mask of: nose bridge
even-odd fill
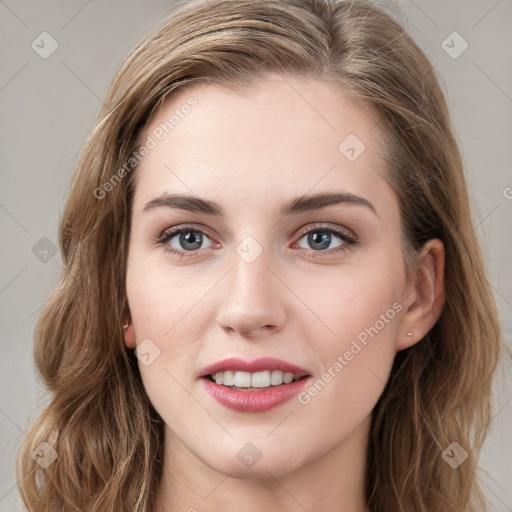
[[[232,278],[232,292],[240,298],[249,298],[253,297],[254,301],[258,300],[268,292],[270,272],[268,267],[270,262],[267,253],[259,255],[254,261],[247,260],[238,253],[234,258],[234,266]]]
[[[279,283],[268,266],[272,267],[270,251],[266,250],[251,237],[247,237],[239,245],[233,254],[232,263],[232,268],[225,286],[217,322],[223,327],[234,330],[246,335],[263,327],[276,329],[283,320],[283,305],[281,301],[281,296],[277,288]]]

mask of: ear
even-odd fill
[[[135,349],[136,347],[135,338],[135,334],[134,330],[133,325],[129,316],[125,316],[123,320],[123,328],[124,338],[125,344],[128,349]]]
[[[397,351],[410,347],[422,339],[436,323],[440,316],[445,302],[444,270],[445,262],[445,251],[443,242],[437,238],[428,241],[423,247],[419,256],[419,266],[408,288],[408,293],[405,299],[405,314],[402,318],[402,326],[397,343]]]

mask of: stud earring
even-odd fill
[[[124,329],[127,329],[129,326],[129,322],[127,319],[126,322],[123,326]]]
[[[408,336],[412,336],[412,331],[411,333],[410,331],[405,334]]]

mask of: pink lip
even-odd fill
[[[308,374],[307,371],[297,366],[278,359],[266,357],[262,357],[251,361],[247,361],[237,358],[228,358],[208,366],[201,371],[199,376],[202,377],[219,372],[228,371],[243,371],[252,373],[267,370],[271,371],[276,370],[280,370],[286,373],[292,373],[297,376],[301,377]]]
[[[276,407],[299,393],[309,379],[309,375],[307,371],[297,366],[275,358],[263,357],[251,361],[247,361],[237,358],[228,358],[208,366],[200,372],[201,381],[206,392],[221,404],[230,409],[241,412],[263,412]],[[243,371],[252,373],[267,370],[279,370],[285,373],[292,373],[298,377],[307,377],[290,383],[259,390],[253,389],[249,390],[237,389],[217,384],[207,377],[218,372],[231,371]]]
[[[274,408],[298,394],[308,381],[310,381],[311,377],[303,378],[288,384],[284,384],[260,390],[245,390],[235,389],[220,385],[206,377],[201,379],[203,385],[206,392],[212,396],[216,401],[228,408],[240,412],[262,412]]]

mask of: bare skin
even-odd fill
[[[263,85],[244,95],[205,84],[184,87],[171,97],[147,128],[144,139],[192,96],[198,104],[148,153],[137,170],[128,259],[127,289],[131,318],[125,337],[126,346],[134,348],[148,338],[160,353],[150,365],[139,364],[147,395],[165,423],[165,462],[155,512],[202,511],[213,512],[288,510],[363,512],[369,511],[364,494],[364,474],[371,413],[387,381],[396,352],[417,343],[438,320],[443,304],[444,248],[438,239],[425,245],[415,279],[407,281],[402,254],[399,207],[396,196],[382,176],[382,140],[371,116],[326,84],[313,79],[270,75]],[[204,391],[199,374],[204,367],[230,356],[250,360],[264,356],[274,357],[307,369],[313,383],[329,373],[328,383],[315,393],[308,386],[303,393],[266,412],[248,413],[227,409]],[[368,202],[344,202],[310,211],[281,215],[280,207],[295,198],[324,192],[347,192]],[[145,205],[165,193],[185,194],[216,202],[226,214],[222,217],[160,205],[144,211]],[[236,456],[247,443],[254,445],[262,458],[250,467]],[[178,234],[165,241],[155,242],[172,227],[187,227],[196,235],[186,239]],[[236,250],[247,236],[245,250],[257,257],[249,263]],[[349,148],[339,145],[351,134]],[[341,228],[342,236],[325,230]]]

